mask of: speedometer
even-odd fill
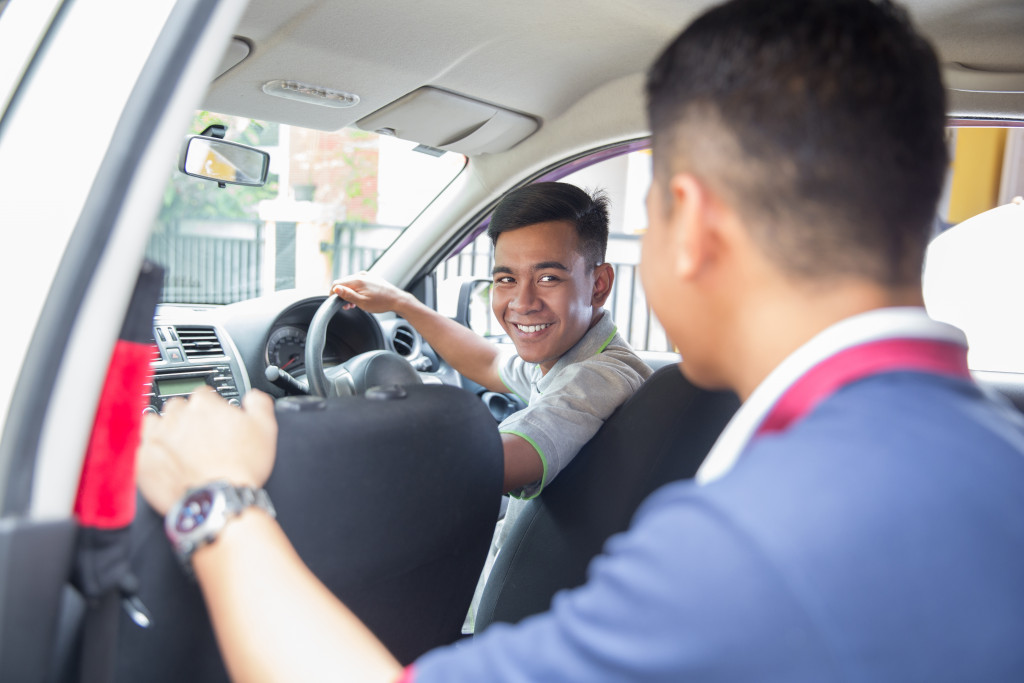
[[[306,338],[306,331],[293,326],[283,326],[273,331],[268,341],[266,352],[268,365],[274,365],[281,369],[291,373],[304,366],[304,358]]]

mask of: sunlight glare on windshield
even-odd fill
[[[415,151],[415,143],[354,129],[326,132],[199,111],[191,132],[198,133],[214,122],[228,126],[226,139],[262,149],[270,154],[270,175],[266,186],[217,188],[217,184],[175,172],[164,194],[164,201],[147,249],[147,257],[166,267],[163,302],[199,304],[228,304],[286,289],[306,288],[325,291],[335,277],[370,267],[376,259],[465,166],[465,156],[449,152],[436,156]]]

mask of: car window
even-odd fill
[[[1024,344],[1024,319],[1015,314],[1021,302],[1017,277],[1019,254],[1024,253],[1024,208],[1008,209],[1015,197],[1024,195],[1024,128],[976,127],[951,127],[948,132],[951,160],[950,173],[937,211],[934,241],[925,270],[925,301],[931,316],[963,328],[971,345],[969,359],[972,369],[1024,372],[1019,350]],[[607,306],[624,336],[638,350],[673,351],[662,327],[648,308],[637,268],[640,254],[640,241],[646,225],[644,196],[651,177],[650,150],[625,147],[616,153],[596,153],[545,176],[545,180],[561,179],[587,190],[602,188],[609,192],[612,202],[608,260],[616,267],[616,284]],[[437,267],[439,310],[454,316],[460,284],[472,278],[490,278],[493,248],[484,233]],[[500,325],[492,318],[479,330],[499,338],[503,335]]]
[[[1024,178],[1024,128],[963,127],[950,129],[951,170],[936,220],[936,234],[929,248],[924,271],[924,291],[926,306],[932,317],[957,326],[965,332],[969,345],[968,363],[973,370],[1012,372],[1024,372],[1020,351],[1024,346],[1024,319],[1020,314],[1023,297],[1019,274],[1024,245]]]
[[[227,126],[226,139],[255,146],[271,153],[270,179],[264,187],[229,186],[225,188],[175,171],[166,187],[160,212],[147,248],[147,257],[166,267],[163,302],[202,304],[227,304],[286,289],[309,288],[326,292],[333,278],[370,267],[380,255],[465,166],[465,157],[455,153],[429,154],[417,150],[415,143],[354,129],[327,132],[200,111],[190,131],[197,134],[213,123]]]
[[[604,190],[610,197],[610,230],[607,259],[615,268],[615,280],[612,293],[606,305],[624,338],[637,350],[672,351],[672,346],[663,329],[648,307],[639,276],[640,244],[647,223],[645,197],[651,176],[651,157],[645,143],[634,143],[612,150],[604,150],[575,161],[547,174],[539,180],[557,180],[573,184],[587,191]],[[485,233],[440,264],[437,273],[439,310],[454,317],[460,283],[475,278],[490,279],[493,262],[493,248]],[[490,336],[501,337],[504,333],[492,315],[487,326],[474,328]]]

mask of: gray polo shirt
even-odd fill
[[[543,375],[538,364],[525,362],[516,355],[509,358],[499,371],[502,380],[508,389],[529,404],[526,408],[511,415],[499,425],[499,432],[517,435],[527,440],[537,451],[543,463],[542,479],[512,492],[515,497],[534,498],[572,459],[580,449],[597,431],[614,410],[635,392],[652,371],[618,333],[609,313],[605,312],[601,319]]]

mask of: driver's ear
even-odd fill
[[[593,276],[593,285],[592,304],[595,308],[603,306],[610,294],[614,280],[614,270],[610,264],[603,263],[595,266]]]

